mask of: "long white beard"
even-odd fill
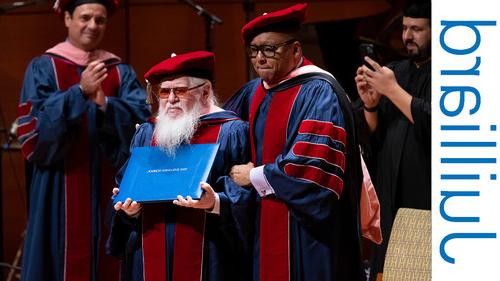
[[[153,134],[157,145],[158,146],[166,151],[169,155],[174,156],[177,148],[184,143],[189,143],[195,132],[199,121],[199,117],[200,107],[198,103],[196,103],[190,112],[185,112],[182,117],[174,118],[170,118],[166,113],[166,109],[162,110],[158,116]]]

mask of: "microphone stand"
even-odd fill
[[[255,9],[255,4],[253,0],[244,0],[243,4],[243,8],[245,13],[245,22],[247,23],[251,21],[254,17]],[[247,73],[247,81],[250,81],[254,79],[256,75],[255,74],[253,70],[253,66],[250,61],[249,57],[245,54],[246,61],[245,59],[246,65]]]
[[[180,0],[180,1],[185,3],[193,8],[199,16],[203,16],[205,20],[205,47],[207,51],[212,51],[212,30],[216,23],[217,24],[221,24],[224,22],[219,18],[215,15],[216,14],[211,13],[199,5],[190,0]]]

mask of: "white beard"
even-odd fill
[[[182,117],[174,118],[169,117],[166,113],[166,108],[161,111],[158,116],[153,134],[157,145],[159,147],[166,151],[169,155],[174,156],[177,148],[184,143],[189,143],[197,128],[199,120],[200,107],[197,101],[190,112],[186,112],[184,107],[184,113]]]

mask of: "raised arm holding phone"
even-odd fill
[[[385,254],[393,221],[397,211],[400,207],[423,209],[431,209],[431,150],[430,146],[431,138],[431,23],[431,2],[421,1],[410,5],[405,9],[402,21],[402,40],[408,55],[408,59],[394,62],[382,67],[378,62],[367,56],[363,59],[373,68],[363,65],[357,69],[355,80],[358,92],[363,104],[362,114],[363,125],[371,136],[371,145],[376,157],[376,179],[375,184],[381,207],[381,223],[384,242],[376,252],[375,273],[382,272]]]

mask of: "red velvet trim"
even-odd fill
[[[263,198],[261,206],[260,239],[260,281],[285,281],[289,280],[289,232],[288,209],[285,204],[272,198]]]
[[[80,124],[80,129],[77,137],[72,145],[73,151],[65,161],[66,186],[65,187],[66,222],[65,253],[65,272],[64,277],[65,281],[73,281],[78,280],[85,281],[90,280],[91,272],[92,226],[91,195],[91,175],[88,127],[87,115],[85,113],[83,120]],[[60,90],[64,91],[73,85],[79,83],[80,77],[75,66],[65,63],[61,60],[57,59],[53,59]]]
[[[303,61],[301,65],[300,66],[314,65],[313,64],[313,63],[307,59],[308,58],[303,57]]]
[[[212,123],[208,121],[206,122],[201,122],[191,141],[192,144],[202,144],[217,143],[222,123]]]
[[[256,113],[266,94],[266,92],[262,86],[263,85],[259,85],[256,90],[253,96],[250,107],[249,115],[250,133],[250,137],[252,162],[255,163],[256,161],[256,154],[254,140],[254,129],[255,117]]]
[[[260,281],[274,281],[289,280],[290,271],[289,264],[289,215],[287,206],[282,202],[278,200],[264,197],[262,201],[261,210],[260,237]],[[286,143],[288,123],[292,107],[300,90],[300,84],[284,91],[275,93],[268,110],[264,132],[264,140],[262,152],[262,158],[263,164],[273,163],[278,155],[281,154]]]
[[[108,77],[101,84],[103,90],[106,96],[115,96],[115,94],[119,92],[120,86],[119,82],[120,80],[120,76],[117,67],[110,67],[112,68],[108,68]]]
[[[88,148],[88,136],[86,130],[81,130],[79,135],[74,144],[78,147],[71,155],[72,161],[65,161],[66,179],[66,250],[65,273],[65,281],[84,280],[90,280],[91,260],[91,243],[92,231],[91,227],[92,219],[92,215],[90,205],[92,201],[90,190],[90,163],[88,158],[89,152],[86,148]],[[86,117],[82,123],[87,129],[87,122]]]
[[[343,172],[345,168],[345,156],[343,152],[338,150],[334,149],[327,145],[301,141],[294,144],[292,148],[293,153],[297,156],[312,158],[321,159],[332,165],[339,167]]]
[[[110,203],[109,199],[113,189],[116,185],[115,181],[116,169],[110,165],[106,159],[102,159],[101,174],[100,208],[100,210],[106,210]],[[104,254],[99,256],[99,261],[97,265],[97,280],[112,281],[120,281],[120,264],[119,260],[109,255]],[[99,253],[105,253],[106,239],[109,235],[110,231],[109,226],[104,220],[100,220],[101,238],[99,241]]]
[[[38,134],[35,134],[24,140],[21,144],[21,151],[25,159],[29,159],[34,150],[36,144],[38,140]],[[32,117],[28,122],[25,122],[19,125],[16,133],[18,138],[20,139],[27,135],[31,133],[36,129],[37,121],[36,117]],[[32,103],[29,101],[18,105],[17,118],[29,116],[32,108]]]
[[[144,281],[162,281],[167,280],[166,263],[167,265],[166,248],[166,243],[165,239],[166,235],[165,223],[162,216],[165,214],[165,205],[161,204],[147,204],[143,206],[142,217],[143,226],[142,231],[143,269]]]
[[[18,126],[17,133],[18,136],[21,137],[35,130],[37,122],[37,120],[36,118],[32,118],[29,122],[25,123],[22,124]]]
[[[309,120],[303,120],[299,128],[299,134],[310,134],[328,137],[334,141],[341,142],[345,147],[346,141],[346,132],[344,128],[336,126],[333,123],[325,121]]]
[[[197,281],[202,280],[202,269],[204,240],[205,220],[205,212],[202,210],[177,207],[176,210],[176,220],[174,240],[173,269],[172,281]]]
[[[32,136],[24,141],[21,145],[21,151],[23,155],[24,158],[29,160],[35,148],[36,144],[38,140],[38,134],[36,134]]]
[[[217,119],[213,119],[207,120],[202,122],[203,125],[201,126],[206,126],[210,125],[221,124],[230,121],[235,120],[239,120],[240,118],[235,117],[233,118]]]
[[[322,186],[331,190],[337,194],[337,197],[340,197],[343,189],[343,181],[341,178],[334,174],[329,173],[317,167],[308,165],[301,165],[289,163],[285,165],[284,169],[286,174],[290,176],[302,179],[316,183],[318,185]]]
[[[65,201],[66,211],[65,215],[66,221],[65,254],[65,271],[64,275],[65,281],[83,280],[87,281],[91,279],[92,258],[92,212],[91,205],[93,200],[91,194],[91,165],[87,115],[84,114],[76,140],[72,145],[73,151],[65,160]],[[61,59],[53,58],[56,76],[58,82],[59,90],[65,90],[80,82],[80,77],[77,66],[68,63]],[[104,248],[99,246],[99,266],[108,272],[106,280],[118,280],[119,273],[116,260],[109,264],[105,262]],[[103,83],[103,88],[105,92],[118,87],[117,76],[112,70],[109,75]],[[103,186],[100,191],[99,198],[106,198],[103,204],[107,203],[112,186],[108,189]],[[102,173],[103,177],[109,176],[108,182],[113,179],[112,173]],[[101,232],[101,239],[105,236]],[[104,85],[117,85],[112,87]],[[101,213],[105,210],[101,208]]]
[[[180,208],[176,209],[176,223],[174,245],[173,281],[198,281],[202,279],[203,248],[205,224],[205,213],[203,210]],[[208,122],[202,122],[196,133],[191,141],[192,144],[213,143],[217,142],[222,124],[212,125]]]
[[[201,210],[182,208],[176,208],[176,222],[174,238],[174,249],[172,277],[173,281],[199,281],[202,277],[205,221],[205,212]],[[165,223],[163,219],[164,209],[157,209],[143,214],[143,241],[144,273],[145,281],[158,280],[166,280],[166,265],[167,265],[165,233]],[[216,143],[218,139],[222,123],[206,121],[201,123],[191,141],[192,144],[211,143]],[[144,206],[144,211],[149,210],[151,206]],[[153,137],[152,145],[157,145]]]
[[[150,116],[147,120],[147,122],[154,124],[156,124],[157,118],[154,116]]]
[[[20,117],[28,115],[31,111],[32,107],[32,103],[29,101],[27,101],[27,102],[19,104],[18,107],[17,113],[17,117]]]

